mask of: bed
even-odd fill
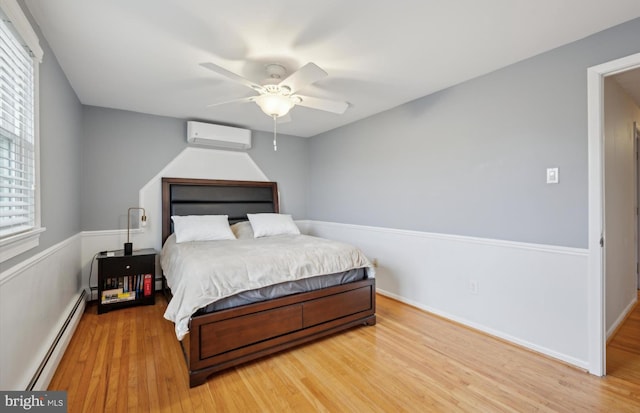
[[[216,372],[283,350],[360,325],[372,325],[376,324],[375,305],[375,279],[366,273],[369,268],[358,268],[342,273],[316,276],[305,279],[312,285],[301,287],[296,283],[293,292],[281,293],[274,298],[245,301],[221,301],[221,306],[204,306],[191,314],[188,320],[188,334],[178,334],[179,326],[175,324],[177,334],[183,349],[191,388],[200,385]],[[162,178],[162,244],[168,248],[174,236],[171,216],[208,215],[227,215],[230,225],[247,221],[247,214],[279,213],[277,184],[273,182],[212,180],[173,178]],[[163,289],[169,301],[168,308],[183,298],[174,295],[163,269]],[[265,286],[265,289],[278,288],[284,284]],[[257,291],[262,296],[262,289]],[[227,297],[232,300],[238,297]]]

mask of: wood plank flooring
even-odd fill
[[[636,305],[623,324],[609,343],[607,347],[607,375],[631,382],[640,383],[640,305]],[[638,296],[640,303],[640,292]]]
[[[214,375],[203,385],[190,390],[181,348],[175,337],[172,323],[162,318],[167,302],[158,294],[156,306],[130,308],[97,316],[95,306],[89,306],[50,385],[50,390],[68,391],[69,412],[426,412],[640,412],[640,311],[631,319],[633,333],[622,328],[610,346],[609,377],[598,378],[559,362],[477,332],[382,296],[377,297],[377,326],[360,327]]]

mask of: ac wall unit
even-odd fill
[[[187,121],[187,139],[188,143],[197,145],[236,149],[251,149],[251,130],[218,125],[192,121]]]

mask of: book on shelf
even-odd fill
[[[132,291],[126,292],[123,291],[123,288],[112,289],[103,291],[101,301],[102,304],[107,304],[127,301],[136,300],[136,293]]]
[[[143,292],[144,296],[151,296],[152,292],[152,275],[150,274],[145,274],[144,277],[144,283]]]
[[[117,299],[119,294],[123,293],[122,289],[119,288],[115,289],[103,290],[101,300],[104,303],[111,300],[115,300]]]

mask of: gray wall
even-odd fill
[[[109,230],[126,228],[126,212],[129,207],[138,205],[139,191],[147,182],[157,174],[187,146],[185,120],[98,107],[84,106],[83,112],[82,175],[81,224],[82,230]],[[308,161],[308,140],[284,135],[278,137],[278,151],[274,152],[271,144],[273,135],[263,132],[253,132],[253,148],[247,152],[270,179],[279,182],[282,210],[298,219],[306,218],[306,190]]]
[[[640,52],[640,18],[598,34],[355,123],[312,138],[310,151],[311,161],[308,206],[309,219],[415,230],[583,248],[587,246],[587,67]],[[547,167],[559,167],[560,185],[548,185],[544,182]]]
[[[41,181],[40,190],[42,212],[41,214],[42,226],[46,227],[46,231],[40,236],[40,246],[2,263],[2,268],[8,268],[80,232],[80,149],[82,138],[81,125],[82,109],[78,99],[43,35],[25,7],[21,4],[22,8],[38,35],[44,52],[43,61],[40,65],[40,95],[40,177]]]
[[[170,161],[179,153],[184,146],[182,140],[184,122],[176,119],[84,105],[83,112],[82,175],[81,224],[82,230],[109,230],[126,228],[126,213],[128,208],[138,205],[138,191]]]
[[[310,140],[290,135],[277,135],[278,151],[273,151],[273,134],[269,132],[258,132],[253,132],[252,147],[249,154],[270,180],[278,182],[280,196],[281,212],[290,214],[296,219],[307,219],[307,193],[309,177],[309,152]]]

